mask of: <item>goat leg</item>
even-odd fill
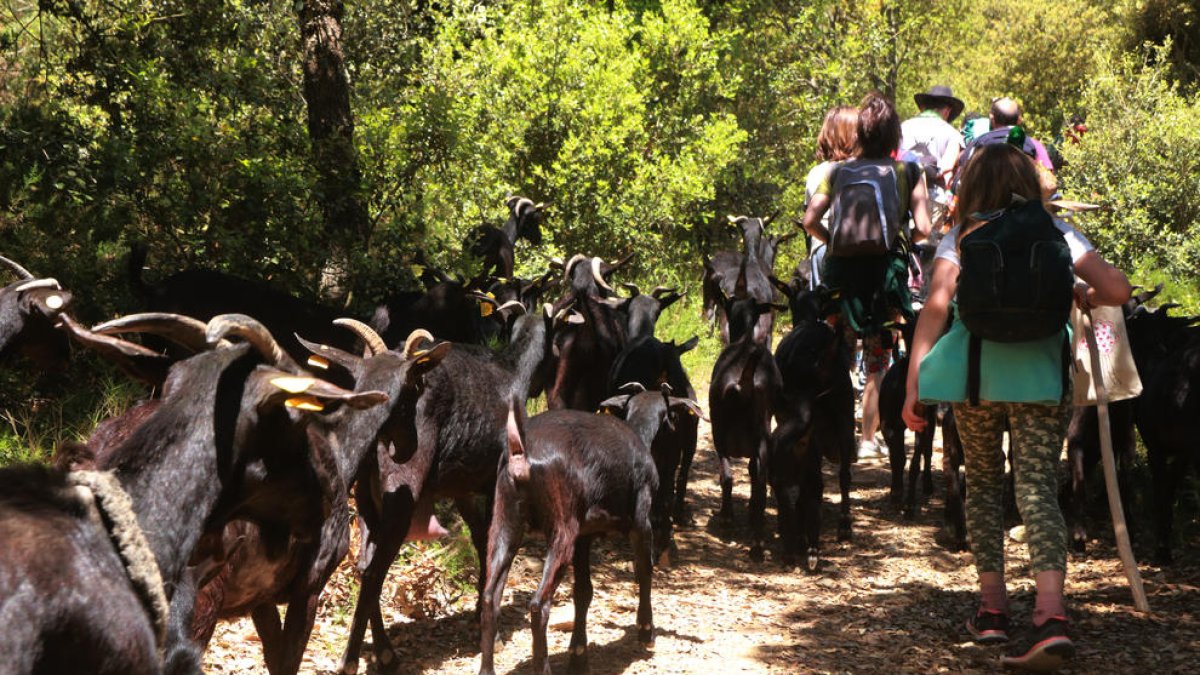
[[[568,524],[560,524],[560,529],[556,530],[550,540],[545,560],[543,577],[529,605],[531,628],[533,633],[532,668],[534,672],[550,675],[546,634],[551,604],[555,592],[563,577],[573,549],[576,529],[564,527]]]
[[[840,500],[839,507],[840,515],[837,535],[839,541],[849,541],[852,537],[852,524],[850,504],[851,468],[856,452],[853,440],[853,426],[848,426],[849,436],[843,439],[839,465],[839,480]]]
[[[749,467],[751,482],[751,495],[749,505],[749,517],[752,541],[749,556],[753,562],[762,562],[764,558],[765,540],[764,530],[765,526],[765,518],[767,471],[767,437],[759,440],[759,448],[756,456],[750,458]]]
[[[652,576],[653,572],[651,555],[653,544],[653,534],[649,521],[649,510],[651,502],[650,489],[644,486],[639,496],[634,528],[631,532],[631,542],[635,557],[635,574],[638,586],[639,600],[637,615],[638,639],[641,644],[651,646],[654,642],[654,632],[651,599]]]
[[[480,564],[480,570],[477,578],[476,589],[478,594],[475,611],[475,619],[478,620],[482,611],[484,587],[487,576],[487,558],[488,536],[492,508],[491,504],[492,498],[488,498],[487,503],[481,508],[476,499],[471,496],[455,499],[455,504],[469,529],[473,546]],[[486,491],[494,494],[494,488]]]
[[[569,663],[568,670],[573,673],[586,672],[588,665],[587,649],[588,643],[586,629],[587,614],[593,597],[593,586],[591,578],[590,559],[591,536],[576,539],[572,566],[574,575],[573,601],[575,613],[571,639],[569,647]]]
[[[487,577],[481,597],[480,626],[481,675],[494,675],[494,659],[495,637],[504,587],[514,558],[520,546],[525,521],[520,509],[515,488],[508,478],[501,478],[497,484],[493,518],[487,532],[487,565],[481,565],[481,574]]]
[[[689,526],[693,524],[693,519],[686,503],[686,494],[690,471],[696,450],[697,424],[693,417],[681,423],[680,441],[682,449],[676,478],[673,519],[676,526]]]

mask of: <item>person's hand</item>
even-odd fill
[[[902,418],[907,428],[914,432],[920,432],[925,430],[927,422],[924,416],[924,410],[925,406],[918,401],[915,392],[910,391],[906,397],[902,411]]]
[[[1089,288],[1088,284],[1084,282],[1077,282],[1074,287],[1073,291],[1075,302],[1081,311],[1089,311],[1092,307],[1087,295]]]

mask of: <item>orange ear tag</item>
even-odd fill
[[[491,303],[482,301],[480,303],[480,313],[481,317],[486,317],[490,316],[493,312],[493,307]]]
[[[309,366],[320,369],[328,369],[330,364],[328,360],[322,357],[315,355],[310,355],[306,362]]]
[[[285,401],[285,406],[302,410],[318,412],[324,410],[324,405],[316,398],[312,396],[297,396],[289,398]]]

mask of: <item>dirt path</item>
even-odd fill
[[[678,532],[679,556],[672,568],[655,572],[653,605],[658,638],[652,650],[638,646],[635,627],[636,592],[628,546],[614,539],[597,543],[593,553],[594,598],[588,626],[591,673],[731,673],[999,671],[1000,647],[978,648],[967,640],[961,624],[975,602],[970,554],[950,552],[934,543],[942,504],[940,478],[935,472],[937,491],[912,522],[888,505],[886,460],[865,460],[854,467],[854,542],[835,542],[836,479],[827,471],[822,564],[817,576],[782,569],[770,550],[764,563],[751,563],[739,534],[745,531],[748,477],[744,462],[735,470],[735,527],[728,533],[706,527],[719,502],[715,458],[704,425],[689,494],[698,526]],[[1072,672],[1197,672],[1200,656],[1200,549],[1194,545],[1178,554],[1182,563],[1169,570],[1143,566],[1153,615],[1134,614],[1130,597],[1107,531],[1085,556],[1071,556],[1067,593],[1080,652]],[[386,603],[384,610],[404,673],[471,673],[479,670],[478,629],[471,619],[472,597],[463,597],[433,619],[411,620]],[[505,596],[497,654],[497,672],[528,672],[531,648],[526,605],[540,578],[541,541],[529,541],[514,565]],[[327,672],[336,669],[345,640],[352,597],[344,580],[325,603],[306,657],[304,672]],[[212,673],[265,672],[252,623],[245,619],[220,626],[204,665]],[[552,668],[565,673],[571,614],[569,579],[557,592],[548,639]],[[1026,547],[1010,542],[1007,549],[1016,623],[1023,626],[1033,605]],[[774,508],[768,507],[769,528],[774,529]]]

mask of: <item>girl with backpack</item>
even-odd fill
[[[883,336],[891,334],[888,325],[900,317],[910,321],[914,316],[909,285],[909,263],[912,240],[928,238],[932,229],[928,207],[928,194],[921,169],[914,163],[893,161],[901,139],[901,122],[890,100],[875,90],[864,97],[858,110],[857,131],[859,152],[856,157],[831,165],[809,200],[802,223],[807,233],[827,247],[821,275],[822,285],[836,293],[844,323],[862,337],[864,366],[867,374],[862,403],[863,417],[860,452],[882,456],[874,436],[879,427],[877,392],[890,354]],[[918,232],[907,232],[910,211]],[[828,222],[822,220],[828,210]]]
[[[980,147],[963,171],[955,226],[943,240],[936,254],[929,293],[916,327],[910,358],[921,367],[909,369],[903,417],[910,430],[922,430],[927,423],[919,411],[923,403],[951,402],[961,439],[970,489],[967,494],[966,516],[980,589],[980,604],[965,626],[978,644],[1006,643],[1010,624],[1004,573],[1003,488],[1004,484],[1003,433],[1009,428],[1018,508],[1025,525],[1037,592],[1031,629],[1013,653],[1001,659],[1005,664],[1041,671],[1055,670],[1074,656],[1063,599],[1068,535],[1057,499],[1057,474],[1071,409],[1067,318],[1072,301],[1085,308],[1097,305],[1119,305],[1129,298],[1132,289],[1124,274],[1104,260],[1082,235],[1044,211],[1038,173],[1031,158],[1007,143]],[[956,313],[948,332],[942,335],[957,295]]]

